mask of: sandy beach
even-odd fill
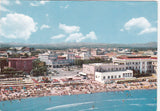
[[[55,80],[50,83],[37,83],[33,82],[32,84],[26,84],[10,85],[4,84],[6,85],[1,85],[0,90],[0,101],[3,101],[19,99],[20,100],[24,98],[32,97],[51,96],[71,95],[82,94],[89,94],[101,92],[116,91],[132,90],[143,89],[156,89],[157,87],[157,86],[156,82],[152,82],[144,81],[135,82],[119,84],[115,83],[109,84],[103,84],[96,81],[83,79],[77,79],[70,81],[65,81],[65,79],[61,79],[61,81],[54,79]]]

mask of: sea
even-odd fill
[[[157,91],[158,90],[155,89],[151,90],[137,90],[110,92],[106,92],[90,94],[73,95],[55,96],[37,97],[18,100],[8,101],[4,101],[0,102],[0,111],[156,111],[157,103]]]

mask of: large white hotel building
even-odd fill
[[[118,56],[120,57],[113,58],[113,62],[114,64],[116,63],[125,65],[126,69],[128,69],[132,70],[141,74],[144,73],[144,74],[149,73],[154,73],[156,72],[155,67],[156,67],[157,59],[156,57],[146,56]]]
[[[146,74],[156,73],[156,65],[157,59],[156,57],[144,56],[118,56],[120,57],[113,58],[113,63],[108,64],[102,63],[84,64],[83,65],[83,73],[87,74],[88,77],[92,79],[97,80],[101,82],[110,79],[123,79],[133,77],[133,73]]]

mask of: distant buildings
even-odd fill
[[[40,60],[40,61],[45,62],[48,67],[52,67],[52,62],[49,58],[49,53],[42,53],[44,54],[39,54],[38,57]]]
[[[0,57],[8,57],[8,55],[6,51],[0,51]]]
[[[143,74],[147,74],[156,73],[157,71],[157,58],[156,54],[157,52],[152,50],[144,51],[139,51],[137,50],[131,53],[131,49],[125,48],[88,48],[84,47],[76,49],[77,48],[72,48],[65,50],[56,50],[40,49],[36,50],[37,52],[35,52],[34,48],[24,47],[11,47],[11,48],[4,50],[0,51],[0,57],[6,57],[8,60],[7,64],[9,65],[7,66],[14,68],[19,71],[20,70],[29,73],[32,69],[32,61],[37,58],[26,58],[30,56],[32,56],[34,51],[36,54],[33,54],[38,57],[40,61],[45,62],[49,69],[50,68],[56,68],[73,65],[78,61],[82,62],[83,65],[83,73],[87,74],[88,77],[103,82],[106,80],[111,79],[122,79],[130,77],[133,77],[133,73]],[[92,63],[95,62],[94,60],[104,62],[110,62],[112,59],[112,63],[107,64],[102,63]],[[91,63],[93,64],[83,64],[84,63]]]
[[[41,61],[45,62],[48,67],[56,68],[65,66],[72,65],[74,63],[75,55],[72,53],[70,53],[66,55],[62,55],[47,53],[42,53],[44,54],[39,54],[38,57],[40,60]]]
[[[12,47],[8,49],[7,52],[7,53],[11,55],[12,54],[22,54],[22,55],[26,54],[31,55],[31,51],[32,51],[36,50],[34,48],[24,47]]]

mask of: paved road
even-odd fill
[[[66,70],[69,68],[54,68],[53,67],[52,72],[54,72],[53,76],[54,74],[54,77],[59,77],[70,76],[74,76],[78,74],[78,72],[81,72],[82,70],[83,69],[71,68],[70,67],[70,71]]]

